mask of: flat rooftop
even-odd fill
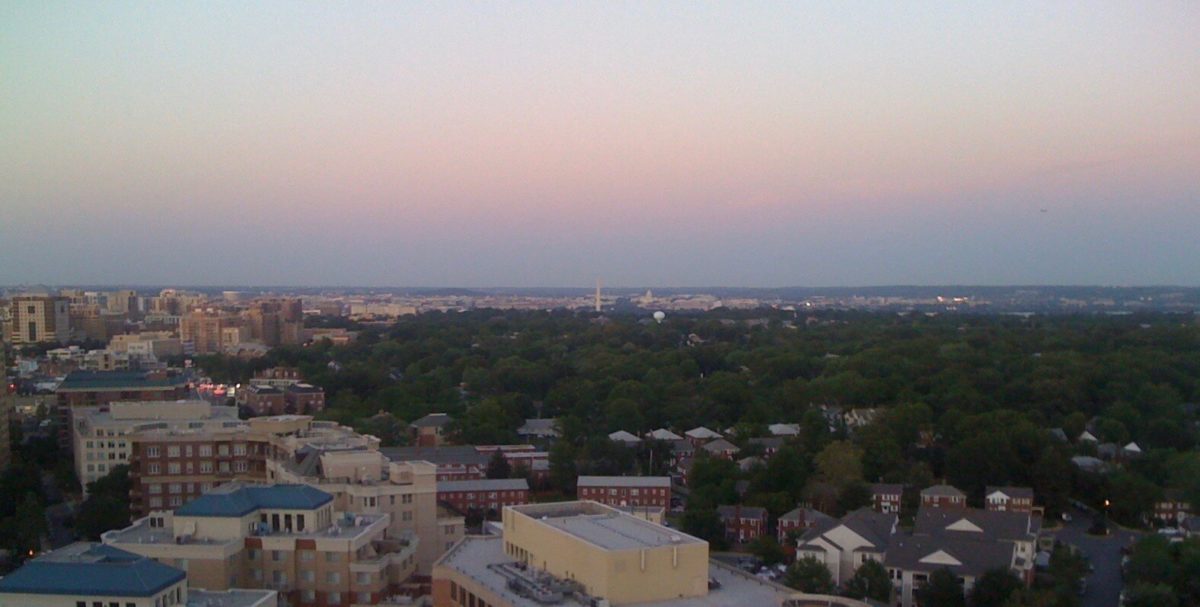
[[[550,526],[581,540],[605,550],[629,550],[705,543],[704,541],[677,530],[644,520],[594,502],[582,501],[545,504],[534,504],[510,507],[514,512],[522,514],[541,524]]]
[[[322,530],[301,532],[269,531],[255,533],[249,537],[285,537],[301,539],[352,539],[367,531],[371,526],[384,519],[388,515],[367,513],[356,515],[348,520],[343,515],[335,517],[334,524]],[[127,528],[105,532],[102,537],[107,544],[179,544],[172,529],[150,526],[148,517],[136,521]],[[223,545],[231,542],[241,544],[244,539],[222,540],[218,541],[192,537],[183,543],[195,545]]]
[[[704,596],[632,604],[633,607],[726,607],[735,606],[780,607],[786,599],[798,593],[785,587],[758,578],[721,563],[710,561],[709,576],[720,585]],[[468,536],[443,556],[437,565],[458,571],[491,590],[516,607],[547,607],[545,604],[515,593],[507,587],[507,573],[513,569],[502,565],[514,565],[513,561],[504,553],[502,537],[488,536]],[[566,595],[562,601],[554,604],[563,607],[590,607],[590,603],[582,597]]]

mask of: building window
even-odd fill
[[[240,472],[248,472],[248,462],[241,460],[235,462],[235,471]]]
[[[180,448],[177,446],[168,446],[167,453],[168,457],[179,457],[180,453]]]
[[[160,450],[158,446],[149,446],[146,450],[147,457],[155,458],[160,456]]]
[[[159,463],[150,463],[147,467],[147,473],[150,475],[157,475],[161,473],[161,469]]]
[[[363,585],[371,583],[371,576],[369,573],[361,572],[356,574],[357,583]]]
[[[311,570],[304,570],[301,574],[302,580],[306,582],[315,582],[315,572]]]
[[[340,583],[340,572],[327,572],[326,577],[326,582],[330,584],[336,584]]]
[[[242,444],[235,444],[233,447],[233,454],[236,456],[243,456],[247,454],[246,445]]]
[[[175,475],[181,474],[181,466],[179,462],[168,462],[168,474]]]
[[[211,474],[213,471],[213,466],[211,461],[201,461],[199,467],[201,474]]]
[[[229,456],[229,446],[226,444],[222,444],[218,446],[218,456]]]
[[[328,592],[327,595],[327,604],[332,605],[337,605],[341,604],[341,596],[339,592]]]
[[[337,563],[339,559],[339,553],[335,552],[325,552],[325,559],[327,563]]]
[[[169,493],[173,494],[177,494],[181,493],[182,489],[182,485],[179,483],[170,483],[168,489]]]
[[[169,499],[169,503],[171,507],[177,507],[182,505],[182,496],[171,496]]]
[[[153,484],[148,484],[148,493],[153,494],[161,494],[162,490],[162,485],[157,483]]]
[[[219,462],[218,469],[219,473],[226,473],[230,472],[230,467],[228,462]]]

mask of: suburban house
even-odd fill
[[[446,427],[453,419],[445,413],[431,413],[412,422],[409,427],[412,440],[414,445],[422,447],[440,446],[446,443]]]
[[[1174,526],[1180,524],[1191,515],[1191,505],[1181,492],[1174,490],[1168,490],[1162,498],[1154,503],[1154,518],[1161,523]]]
[[[900,484],[893,484],[877,483],[870,486],[872,501],[872,509],[881,513],[899,513],[901,508],[902,498],[904,486]]]
[[[765,508],[739,505],[724,505],[717,508],[718,514],[724,526],[726,538],[731,542],[740,544],[752,541],[763,535],[767,532],[768,513]]]
[[[625,444],[627,446],[633,446],[641,442],[640,438],[633,434],[623,430],[619,430],[608,435],[609,440]]]
[[[965,593],[969,593],[974,586],[976,580],[989,570],[1010,567],[1013,549],[1012,545],[1001,543],[990,543],[954,538],[908,535],[895,537],[884,561],[884,565],[895,588],[895,600],[891,603],[903,607],[915,607],[916,592],[925,585],[933,572],[945,568],[962,580]]]
[[[920,504],[922,508],[955,508],[957,509],[966,508],[966,495],[961,491],[954,487],[949,485],[942,484],[929,487],[921,491],[920,496]]]
[[[1034,493],[1032,489],[1027,487],[998,487],[988,486],[985,491],[985,508],[992,511],[1033,512]]]
[[[789,554],[794,553],[795,541],[788,541],[789,534],[798,538],[803,532],[821,522],[835,520],[831,517],[811,508],[798,507],[780,516],[777,520],[777,540]]]
[[[685,432],[685,438],[694,444],[699,445],[708,441],[723,438],[723,435],[705,427],[701,426],[689,430]]]
[[[647,438],[653,440],[676,441],[682,440],[684,438],[664,428],[660,428],[650,432],[647,434]]]
[[[866,507],[848,514],[840,520],[834,519],[819,522],[802,534],[797,542],[796,554],[797,558],[811,557],[825,564],[835,584],[841,585],[851,578],[858,567],[868,560],[875,560],[882,563],[896,528],[898,516],[894,514],[882,514]]]
[[[784,439],[781,437],[761,437],[757,438],[751,438],[746,442],[750,445],[761,446],[763,457],[768,458],[772,457],[784,444]]]
[[[523,425],[516,429],[517,434],[521,439],[531,441],[550,441],[561,436],[557,427],[558,420],[554,418],[547,419],[526,419]]]
[[[737,446],[727,440],[720,438],[706,443],[699,448],[713,456],[732,460],[739,450]]]

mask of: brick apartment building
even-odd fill
[[[144,516],[154,511],[177,508],[206,493],[216,486],[232,481],[266,481],[266,462],[270,449],[265,437],[251,433],[245,425],[224,431],[193,433],[164,431],[130,434],[130,508],[135,517]]]
[[[258,385],[252,384],[238,389],[236,401],[239,407],[247,411],[253,416],[268,415],[280,415],[285,413],[286,402],[284,393],[282,389],[271,385]]]
[[[529,500],[529,484],[524,478],[516,479],[486,479],[438,482],[437,487],[438,501],[464,514],[471,511],[493,512],[498,513],[506,506],[526,504]]]
[[[607,476],[579,476],[577,482],[577,500],[590,500],[616,507],[657,507],[669,509],[671,496],[671,477]]]

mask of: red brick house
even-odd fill
[[[1032,489],[1027,487],[999,487],[987,486],[985,492],[985,510],[998,511],[1023,512],[1028,513],[1033,511],[1034,493]]]
[[[730,542],[741,544],[753,541],[767,532],[767,513],[766,508],[736,505],[725,505],[718,507],[717,511],[725,528],[725,536]]]
[[[810,508],[799,507],[780,516],[777,521],[777,540],[789,555],[795,552],[795,541],[789,541],[789,535],[798,536],[821,521],[831,520],[830,516]]]
[[[581,500],[590,500],[617,507],[657,507],[669,509],[671,494],[671,477],[607,476],[579,476],[577,482],[577,498]]]
[[[933,486],[922,490],[920,494],[921,504],[922,507],[954,509],[961,509],[967,507],[966,500],[966,496],[963,492],[952,486],[943,484]]]
[[[877,483],[870,486],[872,497],[872,509],[881,513],[899,513],[901,508],[903,491],[903,485],[899,484],[893,484]]]

